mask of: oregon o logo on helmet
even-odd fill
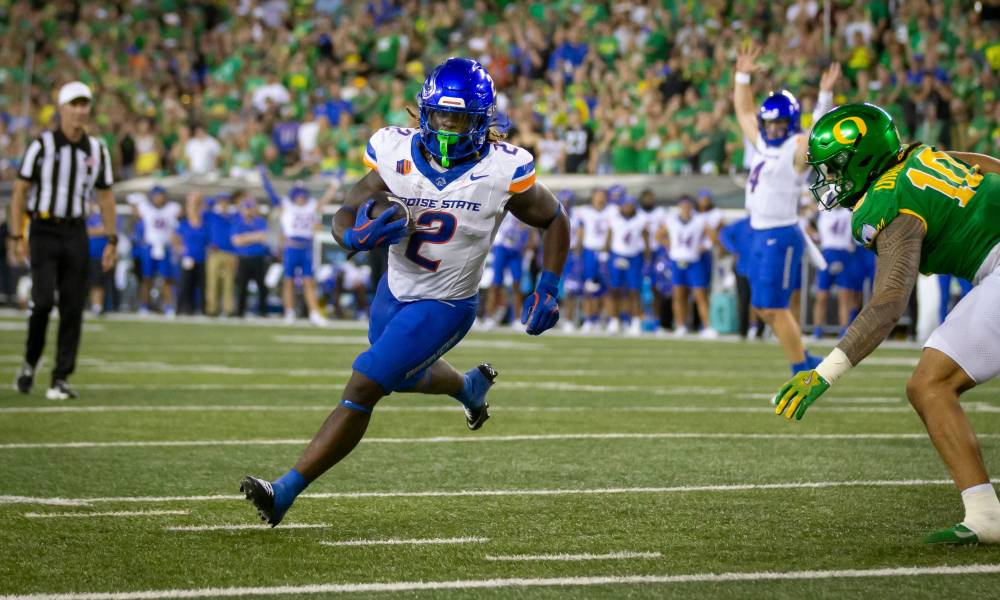
[[[853,142],[855,137],[854,132],[842,132],[840,127],[846,122],[850,122],[854,123],[858,133],[863,136],[867,133],[867,126],[862,118],[855,116],[849,116],[837,122],[831,130],[836,141],[842,144],[848,144]]]

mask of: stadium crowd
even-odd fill
[[[812,0],[760,3],[743,1],[581,2],[530,3],[480,0],[344,2],[338,0],[188,3],[181,0],[139,1],[109,5],[60,1],[36,3],[0,2],[0,133],[0,179],[12,179],[26,139],[52,124],[56,102],[48,95],[55,83],[80,78],[95,89],[95,128],[111,149],[117,179],[190,173],[242,177],[257,189],[259,164],[274,178],[318,176],[351,181],[364,173],[363,148],[371,132],[385,125],[413,125],[412,107],[428,66],[451,54],[477,57],[491,71],[499,92],[500,124],[507,127],[511,141],[532,151],[540,173],[656,173],[666,175],[734,173],[744,169],[745,146],[731,104],[735,50],[749,39],[766,40],[765,72],[755,74],[756,93],[787,86],[802,101],[802,128],[808,129],[820,74],[832,60],[841,64],[844,74],[835,90],[835,103],[868,100],[885,107],[895,118],[904,139],[996,155],[1000,150],[1000,103],[996,99],[1000,66],[1000,27],[961,2],[832,1],[830,51],[823,40],[822,4]],[[579,309],[565,323],[637,332],[643,306],[665,327],[708,326],[712,249],[722,248],[739,257],[736,233],[727,236],[707,194],[668,212],[654,206],[653,193],[637,199],[613,188],[563,200],[574,205],[574,256],[566,275],[566,293],[580,297]],[[137,208],[121,230],[133,232],[115,285],[97,276],[92,304],[98,311],[121,304],[120,291],[133,288],[123,304],[144,310],[152,301],[166,311],[245,314],[255,288],[258,313],[266,312],[266,294],[280,276],[268,279],[266,257],[282,244],[257,208],[263,192],[210,199],[194,195],[167,213],[172,227],[152,245],[176,253],[170,268],[149,253],[150,237],[141,206],[158,203],[162,189],[128,199]],[[484,326],[508,319],[537,262],[529,233],[505,225],[493,256]],[[343,305],[363,314],[368,270],[337,255],[315,277],[330,315],[342,315]],[[670,256],[662,242],[679,238],[691,207],[699,218],[691,256]],[[642,243],[616,238],[616,232],[634,229],[632,214],[642,220]],[[22,84],[28,62],[33,76],[25,105]],[[641,254],[640,276],[628,261]],[[344,291],[356,302],[340,302]],[[1,286],[12,293],[11,277]]]
[[[96,127],[112,150],[119,181],[133,176],[184,173],[246,174],[263,162],[273,175],[295,176],[342,172],[349,178],[363,174],[362,149],[369,133],[383,125],[412,125],[409,111],[428,66],[450,55],[475,56],[491,71],[500,92],[501,119],[509,122],[512,141],[534,151],[540,172],[643,173],[733,172],[742,168],[743,145],[729,100],[735,48],[748,39],[766,40],[766,75],[754,79],[759,91],[781,86],[795,91],[809,115],[821,69],[832,59],[841,62],[845,73],[834,102],[869,100],[884,106],[897,118],[903,137],[976,152],[995,153],[1000,141],[1000,105],[997,101],[1000,31],[963,1],[833,1],[830,52],[824,44],[820,1],[800,0],[766,3],[728,0],[623,2],[558,1],[549,3],[472,0],[344,2],[340,0],[208,2],[153,0],[124,3],[20,2],[0,1],[0,175],[10,178],[26,135],[49,125],[54,114],[53,83],[80,78],[96,90]],[[32,52],[29,112],[23,111],[22,86],[28,52]]]

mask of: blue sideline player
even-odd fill
[[[315,231],[321,220],[321,213],[324,203],[313,198],[306,187],[299,182],[294,183],[286,197],[279,196],[271,184],[266,168],[258,167],[262,184],[274,208],[280,210],[280,223],[284,243],[283,262],[283,283],[282,296],[286,323],[294,323],[296,316],[294,293],[296,278],[301,278],[304,299],[306,303],[310,322],[321,327],[328,323],[319,308],[314,273],[313,239]]]
[[[486,363],[461,374],[441,357],[465,337],[476,317],[478,287],[496,230],[507,212],[529,225],[542,229],[543,270],[533,292],[525,298],[520,319],[529,335],[537,335],[554,326],[559,318],[557,297],[569,241],[569,221],[551,191],[535,181],[533,157],[527,150],[503,142],[503,132],[493,127],[497,97],[491,76],[476,60],[452,57],[436,67],[426,79],[418,98],[420,128],[386,127],[372,134],[363,158],[371,171],[353,186],[334,218],[333,235],[346,250],[365,250],[389,245],[388,271],[378,285],[369,323],[370,348],[358,356],[340,401],[291,470],[274,482],[246,475],[240,483],[241,490],[269,525],[278,525],[300,491],[350,453],[364,435],[378,400],[395,391],[450,395],[463,404],[468,428],[477,430],[489,416],[486,395],[497,373]],[[386,191],[405,200],[413,226],[408,228],[405,219],[391,219],[400,208],[394,206],[372,220],[368,215],[373,195]]]
[[[741,131],[755,150],[746,187],[746,206],[752,230],[750,271],[751,303],[762,320],[770,325],[790,363],[792,373],[810,369],[821,361],[808,353],[802,342],[799,324],[789,307],[792,293],[796,289],[794,273],[798,272],[805,242],[798,224],[798,209],[805,189],[807,165],[806,161],[808,136],[801,131],[799,103],[789,91],[772,92],[759,107],[755,106],[750,81],[760,49],[747,44],[738,51],[734,91],[734,105]],[[822,76],[819,95],[814,113],[817,118],[829,110],[832,103],[832,88],[840,75],[839,63],[834,63]]]

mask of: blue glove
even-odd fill
[[[559,311],[557,299],[560,279],[558,275],[549,271],[543,271],[534,292],[525,298],[520,322],[527,325],[526,332],[530,335],[538,335],[554,326],[559,320]]]
[[[344,245],[348,249],[356,251],[370,250],[379,246],[395,244],[406,235],[406,219],[401,219],[389,222],[399,208],[392,206],[386,210],[375,219],[370,219],[367,214],[374,201],[370,199],[358,209],[354,228],[346,230],[343,236]]]

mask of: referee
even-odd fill
[[[80,340],[82,317],[88,290],[88,238],[85,224],[87,199],[96,191],[108,240],[102,257],[103,269],[108,270],[114,266],[117,242],[114,198],[111,189],[113,178],[108,149],[102,141],[86,132],[92,105],[92,95],[89,87],[79,81],[62,85],[58,94],[58,128],[44,132],[30,143],[21,160],[13,192],[11,229],[17,257],[22,261],[29,246],[32,281],[32,300],[24,361],[15,381],[16,390],[27,395],[32,388],[36,367],[43,352],[48,322],[58,292],[59,327],[56,360],[46,397],[52,401],[78,397],[66,381],[74,369]],[[26,243],[25,214],[30,217],[30,229]]]

